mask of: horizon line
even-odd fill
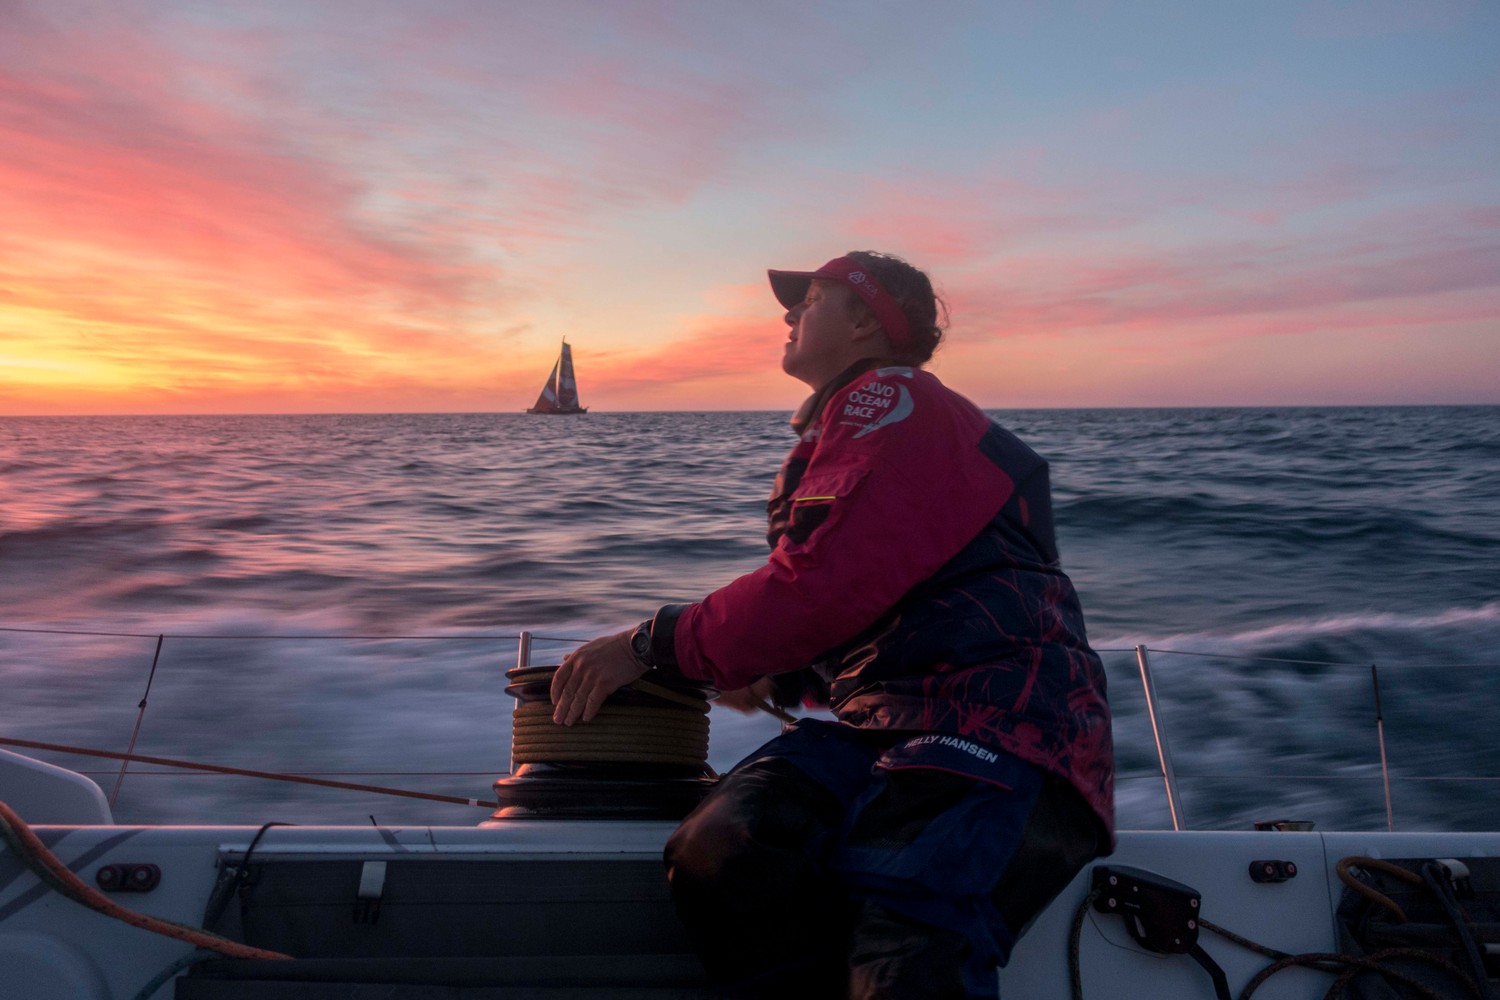
[[[13,413],[0,413],[0,419],[54,419],[206,417],[405,416],[491,416],[584,417],[592,415],[694,413],[792,413],[797,408],[717,409],[633,409],[601,410],[591,406],[586,414],[529,414],[526,409],[514,410],[352,410],[181,412]],[[1049,406],[991,406],[975,404],[983,411],[1069,411],[1206,410],[1375,409],[1419,409],[1500,408],[1500,401],[1490,402],[1394,403],[1332,403],[1134,404]]]

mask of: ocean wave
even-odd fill
[[[1071,547],[1088,544],[1094,536],[1123,534],[1164,539],[1161,545],[1189,548],[1209,542],[1252,540],[1259,546],[1309,550],[1340,546],[1393,546],[1405,551],[1419,551],[1423,545],[1495,547],[1500,518],[1493,523],[1479,516],[1453,517],[1450,509],[1435,511],[1374,504],[1318,491],[1288,492],[1279,496],[1250,499],[1212,494],[1201,490],[1186,489],[1173,494],[1061,491],[1055,513]]]
[[[695,599],[764,562],[763,501],[789,441],[784,414],[600,414],[563,425],[513,414],[114,419],[9,422],[0,435],[0,622],[140,633],[142,638],[0,636],[0,727],[26,735],[121,739],[130,733],[158,634],[168,635],[143,736],[162,755],[223,754],[265,768],[445,770],[487,759],[501,770],[509,720],[500,674],[515,658],[517,631],[581,640],[635,623],[662,604]],[[1382,803],[1364,794],[1375,758],[1369,664],[1380,664],[1398,805],[1407,822],[1449,825],[1493,807],[1493,797],[1423,788],[1416,778],[1460,769],[1500,774],[1500,752],[1484,721],[1500,702],[1492,671],[1423,669],[1426,664],[1482,663],[1500,649],[1500,604],[1493,585],[1500,556],[1500,409],[1029,411],[1002,416],[1051,462],[1063,551],[1105,656],[1116,713],[1123,825],[1160,825],[1159,780],[1131,646],[1149,646],[1194,822],[1244,826],[1258,811],[1305,811],[1334,822],[1384,822]],[[158,820],[350,818],[346,804],[286,798],[282,788],[130,780],[119,815]],[[775,723],[716,711],[711,762],[723,768],[775,732]],[[1344,774],[1359,793],[1251,777],[1296,771]],[[202,707],[223,705],[237,718],[232,745]],[[426,808],[372,804],[381,817],[433,820]],[[1331,661],[1339,666],[1246,662],[1250,658]],[[536,651],[554,659],[570,640]]]
[[[162,526],[159,518],[147,516],[109,519],[73,518],[55,519],[34,527],[0,529],[0,556],[9,555],[15,556],[36,552],[46,555],[55,554],[60,547],[79,546],[94,546],[110,540],[125,540],[134,541],[159,532]]]
[[[1372,639],[1384,635],[1433,636],[1436,643],[1456,653],[1471,647],[1475,632],[1483,634],[1500,625],[1500,600],[1475,606],[1416,613],[1377,611],[1317,615],[1232,631],[1183,631],[1159,635],[1135,634],[1100,637],[1096,644],[1102,648],[1119,649],[1141,646],[1166,652],[1182,652],[1188,655],[1247,654],[1270,649],[1296,648],[1313,640]],[[1492,645],[1479,648],[1467,661],[1491,660],[1500,668],[1500,649]],[[1195,650],[1173,648],[1195,646]],[[1500,642],[1499,634],[1492,641]]]
[[[211,518],[204,522],[204,527],[212,531],[255,531],[272,527],[277,523],[271,516],[264,514],[250,514],[225,517]]]

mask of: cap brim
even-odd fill
[[[787,309],[791,309],[805,300],[809,287],[817,272],[768,270],[768,276],[773,293],[780,304]]]

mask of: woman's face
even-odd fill
[[[803,301],[786,312],[785,319],[790,328],[782,362],[782,370],[816,390],[868,353],[868,346],[859,334],[850,290],[841,283],[814,280]]]

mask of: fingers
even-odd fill
[[[578,679],[579,675],[574,659],[577,655],[576,651],[565,657],[553,676],[550,687],[550,698],[554,705],[553,721],[560,723],[572,703],[579,683]]]
[[[580,649],[566,656],[553,677],[550,694],[554,707],[553,722],[562,725],[572,725],[582,713],[581,690],[586,674],[585,663],[579,659]]]
[[[601,690],[599,684],[589,676],[588,664],[577,664],[572,674],[573,680],[566,685],[561,698],[554,698],[554,723],[570,727],[580,721],[587,722],[592,720],[611,691]]]
[[[580,711],[578,718],[565,724],[572,725],[574,721],[581,721],[586,723],[592,721],[602,707],[612,690],[602,690],[596,686],[590,688],[581,700],[576,703]]]
[[[566,726],[592,721],[613,692],[639,677],[645,670],[630,651],[629,631],[593,640],[566,656],[553,677],[549,692],[554,706],[553,723]]]

